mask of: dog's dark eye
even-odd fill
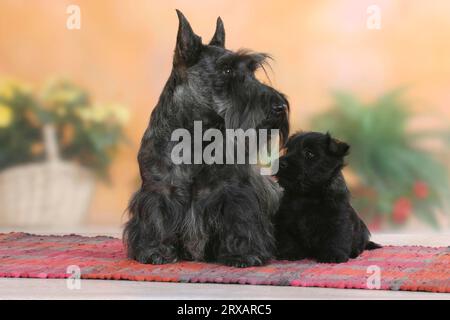
[[[315,158],[315,154],[309,150],[306,150],[304,153],[305,157],[310,160]]]

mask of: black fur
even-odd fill
[[[272,128],[280,129],[282,139],[288,136],[288,103],[283,94],[257,80],[254,72],[263,66],[269,56],[244,50],[236,52],[225,49],[225,33],[222,20],[218,18],[215,34],[209,44],[203,44],[181,12],[177,11],[179,26],[172,71],[155,108],[152,113],[149,125],[143,137],[138,157],[142,186],[133,196],[129,205],[130,218],[125,227],[124,238],[129,257],[143,263],[162,264],[184,259],[212,261],[239,267],[261,265],[273,256],[275,244],[271,219],[278,208],[282,190],[267,177],[260,175],[258,168],[252,165],[200,164],[187,164],[175,165],[170,158],[172,148],[177,143],[170,140],[174,129],[185,128],[192,133],[195,120],[202,121],[203,129],[216,128],[223,132],[227,129]]]
[[[377,249],[379,245],[369,241],[370,233],[364,222],[360,219],[350,203],[350,194],[341,171],[344,165],[344,157],[348,154],[349,145],[334,139],[328,134],[310,132],[297,134],[291,137],[286,145],[286,154],[280,158],[280,168],[277,175],[279,183],[284,189],[284,194],[279,211],[275,219],[276,235],[278,258],[293,260],[305,258],[313,258],[320,262],[337,263],[344,262],[351,258],[356,258],[364,249]]]

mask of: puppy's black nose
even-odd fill
[[[285,104],[277,104],[273,106],[272,107],[273,112],[277,113],[281,113],[285,111],[287,107],[287,105]]]

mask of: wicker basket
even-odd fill
[[[90,204],[95,184],[94,178],[90,171],[85,169],[78,165],[60,160],[54,127],[48,126],[43,129],[47,159],[45,163],[17,166],[0,172],[0,225],[5,226],[73,226],[81,224],[85,218]]]

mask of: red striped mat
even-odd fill
[[[147,281],[210,283],[236,283],[240,284],[343,288],[445,292],[450,293],[450,247],[390,246],[371,251],[366,251],[359,257],[342,264],[320,264],[311,260],[291,261],[273,261],[265,266],[240,269],[214,264],[195,262],[182,262],[164,265],[143,265],[126,258],[121,240],[105,236],[93,237],[85,237],[77,235],[55,236],[43,236],[19,233],[0,234],[0,277],[49,278],[68,278],[74,268],[80,270],[82,279],[101,279]]]

